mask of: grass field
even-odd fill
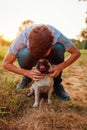
[[[34,97],[33,96],[29,98],[26,95],[30,88],[26,88],[21,91],[17,92],[15,89],[16,85],[20,80],[22,76],[13,73],[3,69],[2,66],[2,61],[5,54],[8,48],[9,47],[3,46],[5,47],[0,46],[0,130],[87,130],[87,50],[81,50],[81,57],[73,64],[64,70],[62,78],[64,79],[62,83],[65,87],[66,91],[68,92],[71,97],[71,101],[63,101],[58,98],[53,96],[52,99],[53,103],[52,105],[48,105],[46,99],[45,101],[44,99],[39,108],[32,108],[32,105],[34,101]]]

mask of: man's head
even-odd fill
[[[39,25],[39,26],[34,27],[30,32],[28,39],[29,39],[29,48],[32,56],[37,58],[38,59],[43,58],[47,52],[52,46],[52,45],[54,38],[53,34],[52,33],[47,26],[43,25]]]

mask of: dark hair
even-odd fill
[[[30,32],[28,39],[29,41],[29,48],[32,56],[38,58],[39,59],[43,57],[46,53],[48,50],[48,49],[52,47],[52,42],[53,44],[54,37],[52,33],[47,26],[43,25],[39,26],[37,26],[33,28]]]

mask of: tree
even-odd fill
[[[87,25],[86,28],[83,28],[80,33],[79,36],[78,36],[80,40],[84,40],[87,41]],[[86,26],[87,24],[87,16],[85,20]]]
[[[87,49],[87,17],[85,18],[86,28],[83,28],[78,36],[78,39],[84,41],[85,45],[85,49]],[[78,0],[81,1],[87,1],[87,0]],[[87,10],[86,13],[87,15]]]
[[[81,36],[83,40],[87,40],[87,28],[83,28],[81,32],[80,33],[80,38]]]
[[[34,22],[31,20],[26,20],[22,22],[18,29],[18,33],[19,33],[29,25],[33,24]]]
[[[85,28],[83,28],[80,33],[79,38],[83,40],[87,40],[87,27]],[[85,19],[86,27],[87,25],[87,16]],[[87,0],[78,0],[81,1],[87,1]],[[87,15],[87,10],[86,13]]]

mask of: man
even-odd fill
[[[58,30],[52,26],[51,25],[39,24],[33,24],[24,29],[14,41],[11,45],[8,52],[3,61],[3,67],[8,70],[18,74],[23,75],[23,79],[21,81],[17,86],[16,89],[21,89],[28,85],[31,81],[32,80],[38,81],[39,80],[44,77],[44,74],[42,74],[36,70],[33,70],[32,67],[35,66],[36,63],[38,59],[44,58],[49,60],[52,65],[52,67],[49,71],[50,73],[49,75],[54,78],[54,91],[61,99],[65,100],[69,100],[70,98],[69,96],[64,89],[64,88],[61,83],[62,81],[61,75],[63,70],[64,69],[70,65],[79,58],[80,54],[80,52],[72,42],[67,38]],[[66,59],[64,61],[64,52],[66,51],[70,53],[70,56]],[[18,62],[20,66],[21,67],[16,66],[14,63],[17,57],[18,61]]]

